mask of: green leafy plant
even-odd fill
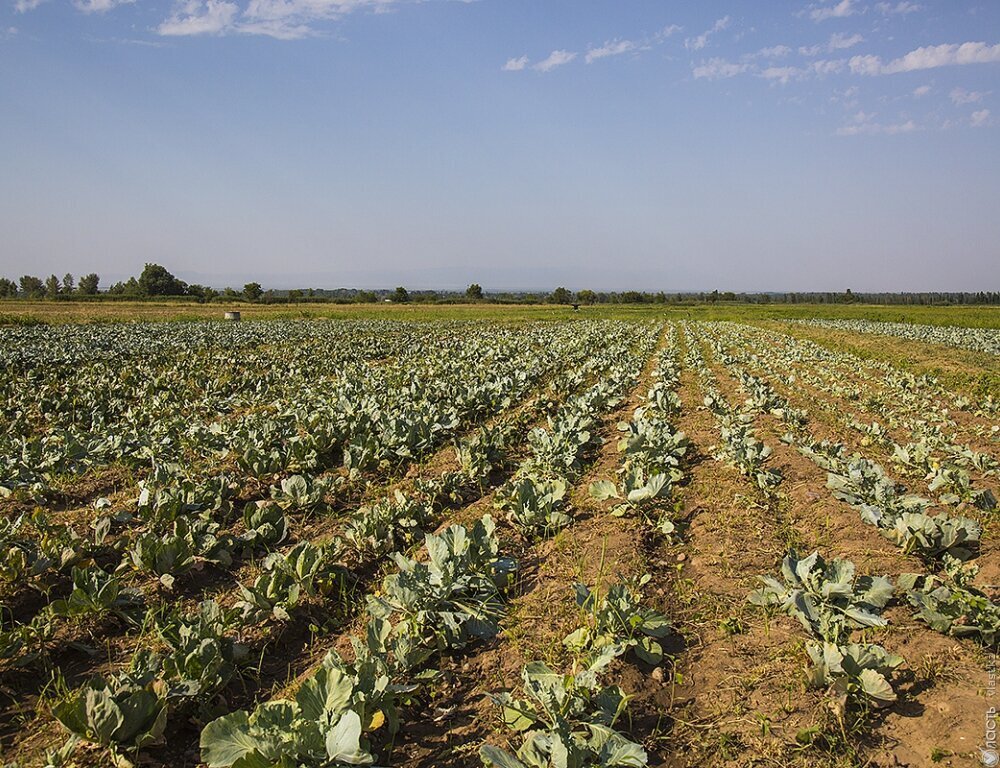
[[[202,759],[210,768],[333,768],[340,766],[369,765],[374,762],[365,733],[380,725],[379,712],[368,712],[357,679],[343,665],[325,662],[299,689],[293,700],[274,700],[261,704],[251,713],[240,711],[227,715],[208,724],[202,732],[200,740]],[[389,681],[383,680],[374,684],[386,686]]]
[[[914,512],[901,514],[896,518],[893,526],[883,530],[883,534],[902,548],[904,552],[916,554],[928,560],[950,557],[965,560],[970,558],[979,544],[981,529],[978,523],[967,518],[950,516],[943,511],[934,516]]]
[[[964,566],[959,559],[945,555],[944,560],[944,574],[939,576],[908,573],[900,576],[898,583],[921,620],[937,631],[957,637],[973,637],[986,646],[995,647],[1000,637],[1000,608],[984,593],[973,585],[973,580],[978,572],[978,567],[971,565]]]
[[[647,765],[648,757],[642,747],[614,729],[614,725],[626,709],[628,698],[618,687],[600,686],[593,675],[565,675],[556,673],[542,662],[531,662],[524,667],[522,676],[525,699],[516,699],[507,692],[490,697],[500,707],[505,725],[524,734],[523,743],[514,755],[490,744],[480,748],[480,757],[484,765],[499,768],[560,768],[564,766],[603,768],[628,767],[633,768]]]
[[[244,509],[243,520],[246,530],[242,537],[242,541],[249,547],[272,548],[286,539],[289,531],[289,522],[281,505],[267,502],[255,502],[247,505]]]
[[[603,652],[603,648],[613,647],[614,655],[619,656],[630,650],[642,661],[656,666],[663,660],[663,649],[658,641],[670,634],[672,630],[667,618],[663,614],[641,605],[638,590],[650,580],[649,575],[645,575],[633,584],[623,582],[612,585],[605,594],[593,591],[583,584],[575,584],[576,601],[585,618],[585,624],[567,636],[563,642],[575,652],[588,654]]]
[[[432,506],[422,494],[408,496],[397,488],[391,499],[384,499],[374,504],[363,506],[352,515],[345,530],[344,537],[360,554],[373,556],[382,555],[401,548],[412,541],[412,537],[432,518]]]
[[[144,603],[139,591],[124,587],[119,577],[96,568],[83,569],[74,567],[72,571],[73,588],[67,598],[54,600],[49,605],[49,610],[52,615],[64,618],[75,618],[89,616],[97,617],[112,613],[129,622],[134,622],[137,613]]]
[[[243,621],[259,621],[270,617],[284,622],[290,619],[289,611],[297,607],[302,598],[328,592],[339,582],[339,571],[332,565],[328,548],[301,541],[286,554],[272,553],[262,562],[263,571],[249,588],[241,584],[238,588],[241,598],[234,606],[242,613]]]
[[[138,686],[127,678],[113,678],[109,681],[96,679],[76,690],[52,707],[53,714],[60,723],[74,735],[85,740],[115,750],[137,750],[160,739],[167,723],[167,686],[158,680]]]
[[[810,643],[806,647],[813,666],[808,672],[808,682],[813,687],[826,687],[831,693],[840,713],[845,713],[849,702],[863,703],[876,707],[884,707],[896,701],[896,694],[891,684],[893,673],[904,661],[901,657],[889,653],[879,645],[857,644],[838,645],[833,643]]]
[[[301,475],[293,475],[287,478],[282,479],[279,486],[272,486],[270,491],[272,499],[284,509],[293,509],[299,511],[313,511],[323,506],[325,496],[333,486],[333,481],[329,479],[311,478]]]
[[[835,559],[828,564],[816,551],[802,560],[793,552],[784,558],[781,569],[783,582],[770,576],[761,577],[764,586],[750,595],[749,599],[754,605],[775,606],[796,619],[815,636],[829,642],[841,643],[853,627],[884,627],[887,622],[880,616],[881,612],[893,595],[893,586],[886,577],[856,577],[854,564],[849,560]]]
[[[410,638],[416,647],[424,650],[416,654],[425,658],[435,651],[462,648],[474,639],[493,637],[498,631],[498,620],[503,611],[502,591],[507,585],[516,567],[512,560],[501,557],[493,519],[486,514],[470,531],[462,526],[451,526],[439,535],[429,534],[424,541],[428,560],[421,562],[396,553],[393,557],[400,571],[385,578],[380,594],[368,597],[368,610],[373,617],[388,620],[395,618],[393,635]],[[419,663],[416,657],[410,665]]]
[[[496,506],[506,511],[510,520],[518,530],[527,535],[537,537],[552,536],[558,531],[572,523],[573,519],[565,510],[566,484],[562,479],[540,480],[528,475],[521,475],[500,490],[497,496]]]
[[[675,531],[675,526],[668,513],[658,507],[657,502],[670,496],[671,491],[670,476],[666,473],[647,476],[642,468],[634,465],[626,465],[623,471],[621,489],[610,480],[599,480],[590,484],[588,491],[593,498],[603,501],[612,498],[618,499],[623,502],[615,507],[612,514],[619,516],[638,514],[649,522],[662,534],[669,535]]]

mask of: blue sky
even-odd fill
[[[0,275],[100,272],[106,284],[157,260],[189,280],[222,286],[257,279],[270,286],[461,287],[475,280],[490,288],[810,290],[998,290],[1000,277],[1000,2],[952,0],[713,2],[542,0],[5,0],[0,13]]]

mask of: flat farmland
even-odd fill
[[[1000,493],[1000,322],[991,310],[859,307],[502,307],[243,307],[242,323],[208,322],[217,306],[11,303],[0,326],[0,761],[12,766],[137,766],[275,768],[346,766],[974,766],[990,759],[988,727],[1000,630],[997,498]]]

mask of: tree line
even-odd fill
[[[259,303],[368,303],[381,302],[404,303],[550,303],[567,305],[622,304],[668,304],[728,302],[762,304],[845,304],[856,303],[890,305],[1000,305],[1000,291],[958,292],[853,292],[850,288],[842,292],[697,292],[597,292],[587,289],[574,292],[562,286],[550,292],[512,291],[485,291],[479,283],[473,283],[464,291],[409,290],[400,285],[393,290],[325,289],[266,289],[258,282],[248,282],[240,289],[229,287],[219,290],[203,285],[185,283],[160,264],[147,263],[139,276],[115,283],[102,293],[99,274],[91,273],[80,277],[78,282],[69,272],[61,279],[52,274],[46,280],[25,274],[17,281],[0,276],[0,298],[51,299],[139,299],[165,297],[185,297],[202,303],[244,301]]]

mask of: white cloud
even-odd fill
[[[712,80],[728,78],[736,76],[747,71],[750,65],[744,63],[740,63],[730,62],[724,59],[718,58],[713,58],[705,62],[703,62],[697,66],[693,67],[692,72],[695,79],[707,79]]]
[[[846,59],[837,59],[835,60],[820,60],[814,61],[809,64],[809,70],[820,76],[839,73],[843,71],[847,65]]]
[[[588,50],[585,56],[585,60],[588,64],[600,59],[625,54],[637,50],[639,47],[634,41],[617,39],[616,40],[605,42],[603,46]]]
[[[950,98],[955,105],[963,105],[975,103],[981,103],[985,94],[981,92],[969,91],[961,87],[956,87],[949,94]]]
[[[1000,62],[1000,44],[991,46],[981,42],[968,42],[961,44],[947,44],[918,48],[886,64],[877,56],[870,55],[853,57],[850,61],[850,68],[855,74],[870,75],[891,74],[930,69],[944,66]]]
[[[902,0],[894,4],[890,2],[880,2],[876,4],[876,8],[884,15],[894,15],[892,14],[904,15],[922,10],[922,6],[907,0]]]
[[[854,34],[849,36],[844,34],[836,33],[831,36],[827,46],[828,52],[832,52],[850,48],[864,41],[864,37],[859,34]]]
[[[789,67],[769,67],[760,71],[760,77],[772,81],[778,82],[782,85],[785,85],[792,80],[800,78],[804,74],[803,71],[795,67]]]
[[[24,13],[33,10],[42,4],[46,0],[16,0],[15,5],[15,11],[18,13]]]
[[[851,123],[841,127],[837,130],[837,134],[841,136],[870,135],[893,135],[909,133],[919,129],[914,120],[908,120],[904,122],[887,124],[874,121],[875,114],[859,112],[854,115]]]
[[[663,40],[672,36],[676,33],[682,31],[682,27],[675,24],[670,24],[665,27],[656,34],[656,38],[659,40]]]
[[[529,57],[525,55],[520,57],[508,59],[502,68],[505,71],[522,71],[529,65]]]
[[[533,69],[543,72],[547,72],[553,69],[566,64],[574,60],[577,56],[576,52],[571,52],[564,50],[555,50],[545,59],[534,65]]]
[[[182,0],[175,7],[170,17],[160,24],[156,31],[162,35],[245,34],[264,35],[280,39],[296,39],[316,34],[309,25],[316,21],[335,19],[356,11],[367,10],[376,13],[388,12],[400,0],[250,0],[242,13],[237,3],[229,0]],[[110,0],[96,0],[103,3]]]
[[[857,86],[850,86],[842,91],[834,90],[833,94],[830,98],[830,103],[839,104],[844,110],[857,108],[858,104],[857,97],[860,91]]]
[[[854,74],[871,75],[876,75],[881,73],[882,69],[882,64],[881,59],[877,56],[869,55],[851,57],[849,63],[850,69]]]
[[[307,24],[295,22],[283,19],[268,19],[260,21],[252,21],[240,23],[234,27],[235,31],[243,34],[268,36],[280,40],[296,40],[315,35],[315,31]]]
[[[798,50],[801,55],[809,57],[815,56],[824,51],[831,53],[852,47],[864,41],[864,37],[859,34],[854,34],[849,36],[835,32],[830,38],[827,43],[800,47]]]
[[[731,21],[731,17],[727,15],[717,20],[712,27],[696,37],[685,39],[685,48],[689,50],[700,50],[706,47],[709,39],[712,35],[729,27]]]
[[[136,0],[73,0],[73,5],[82,12],[87,13],[104,13],[118,6],[132,3]]]
[[[824,6],[812,7],[809,14],[811,19],[816,22],[822,21],[833,18],[842,18],[852,15],[856,12],[853,6],[853,0],[842,0],[834,6]]]
[[[181,36],[211,34],[222,34],[233,24],[239,9],[235,3],[224,0],[187,0],[174,10],[172,16],[160,24],[157,30],[160,35],[169,36]]]
[[[920,98],[927,95],[932,90],[930,85],[924,85],[918,87],[914,89],[912,93],[914,97]]]
[[[975,112],[971,115],[970,124],[974,127],[983,127],[990,124],[990,116],[991,114],[989,109],[984,109]]]
[[[780,58],[788,55],[793,51],[788,46],[782,45],[778,45],[770,47],[766,47],[759,50],[754,56],[762,58]]]

